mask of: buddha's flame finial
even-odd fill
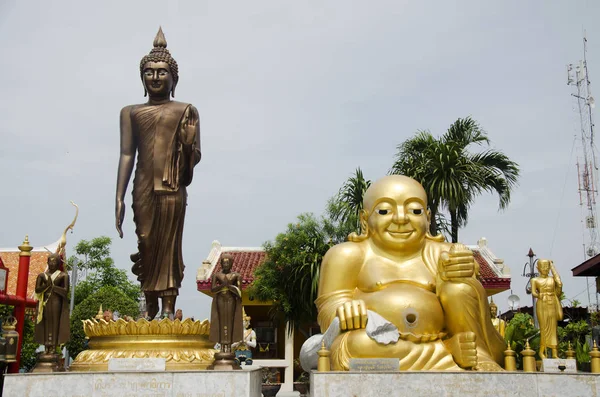
[[[159,27],[159,29],[153,43],[154,48],[155,47],[159,47],[166,48],[167,46],[167,42],[161,27]]]

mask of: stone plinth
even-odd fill
[[[423,396],[457,396],[461,397],[476,396],[541,396],[545,397],[586,396],[596,396],[600,394],[600,374],[587,374],[500,372],[347,372],[318,372],[311,372],[310,395],[314,397],[325,396],[329,397],[408,396],[412,397]]]
[[[188,372],[184,371],[164,372],[127,372],[113,373],[105,372],[83,373],[69,372],[63,373],[41,374],[32,373],[26,374],[10,374],[5,377],[3,397],[98,397],[102,396],[121,397],[228,397],[261,397],[261,373],[260,369],[239,371],[200,371]]]

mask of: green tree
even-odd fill
[[[353,231],[354,227],[351,222],[341,222],[325,217],[318,219],[312,214],[302,214],[298,216],[297,223],[290,223],[285,231],[277,235],[274,242],[265,242],[266,261],[253,272],[255,279],[249,289],[249,294],[261,301],[273,301],[272,313],[273,317],[279,315],[291,329],[299,329],[300,326],[310,324],[316,321],[317,313],[314,301],[317,297],[320,267],[323,256],[331,246],[344,241],[349,231]],[[329,211],[336,206],[336,200],[329,200]]]
[[[363,207],[363,198],[366,191],[372,183],[364,178],[362,170],[358,167],[355,171],[354,175],[348,178],[337,194],[334,198],[335,203],[328,206],[328,213],[332,221],[336,221],[344,224],[348,222],[354,223],[354,231],[358,231],[360,224],[359,214]]]
[[[126,315],[136,318],[139,314],[139,309],[137,301],[129,297],[119,288],[112,286],[103,286],[80,302],[74,309],[70,319],[71,329],[71,335],[70,340],[66,345],[71,357],[75,358],[81,351],[86,349],[85,342],[85,336],[82,324],[82,320],[94,318],[98,311],[101,304],[104,310],[118,311],[122,316]]]
[[[557,334],[559,342],[558,350],[560,358],[567,358],[565,353],[568,348],[568,344],[570,341],[572,349],[576,352],[576,359],[579,364],[591,362],[590,361],[589,351],[590,352],[589,346],[586,341],[586,337],[591,334],[591,326],[584,320],[580,320],[575,322],[570,322],[564,327],[557,327]]]
[[[88,271],[86,279],[78,282],[75,289],[75,299],[74,304],[77,305],[87,297],[98,291],[101,287],[108,286],[117,287],[126,295],[131,299],[137,301],[140,295],[140,286],[130,281],[125,270],[120,269],[115,266],[113,260],[110,256],[110,250],[111,240],[109,237],[101,236],[88,241],[83,239],[76,245],[74,249],[76,256],[69,257],[68,269],[72,269],[75,258],[79,261],[78,269],[84,269]]]
[[[478,153],[470,153],[468,149],[473,145],[490,145],[490,140],[474,119],[468,117],[454,122],[443,136],[437,139],[428,131],[420,131],[412,138],[399,145],[390,174],[402,174],[418,180],[424,187],[428,195],[429,207],[432,214],[430,232],[435,235],[438,231],[438,212],[443,208],[448,210],[450,217],[452,242],[458,242],[458,229],[467,223],[469,209],[475,198],[484,192],[497,193],[499,197],[499,210],[505,209],[509,203],[511,191],[516,184],[519,174],[519,166],[500,151],[488,149]]]
[[[507,324],[505,332],[505,340],[516,353],[517,368],[522,370],[522,351],[525,347],[527,341],[529,341],[530,346],[536,353],[536,358],[539,358],[538,353],[540,340],[539,331],[534,325],[533,317],[531,315],[524,313],[516,313],[512,319]]]

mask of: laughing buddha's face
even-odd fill
[[[373,243],[382,250],[409,254],[417,252],[422,249],[429,226],[429,212],[426,207],[427,200],[425,191],[417,181],[404,176],[392,175],[383,178],[372,185],[365,194],[364,207],[368,211],[368,228]]]

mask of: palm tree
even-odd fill
[[[403,174],[414,178],[422,183],[429,197],[432,220],[430,230],[432,234],[437,233],[437,215],[440,208],[446,208],[450,215],[452,242],[458,242],[458,229],[467,223],[469,209],[476,196],[486,191],[491,193],[496,192],[499,197],[499,210],[505,209],[509,204],[511,191],[516,184],[519,174],[518,165],[501,152],[491,149],[475,154],[469,152],[468,147],[473,144],[480,145],[489,145],[490,141],[486,134],[471,117],[455,121],[443,136],[436,140],[429,132],[420,131],[412,138],[399,145],[395,162],[390,170],[390,174]]]
[[[359,166],[355,171],[354,175],[348,178],[337,194],[334,199],[335,204],[330,207],[330,216],[332,220],[342,223],[353,222],[356,232],[360,226],[359,212],[363,209],[363,198],[366,191],[371,183],[370,179],[366,181]]]

